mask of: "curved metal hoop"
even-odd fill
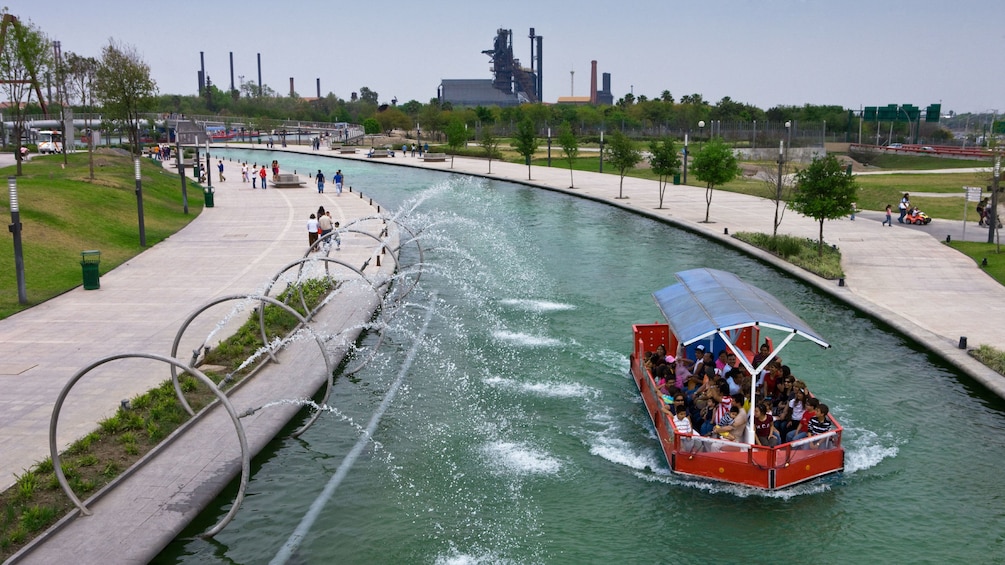
[[[234,300],[256,300],[274,305],[283,309],[292,315],[311,333],[321,350],[328,371],[332,372],[334,368],[323,341],[310,326],[307,319],[289,305],[270,297],[257,294],[235,294],[216,298],[209,301],[189,315],[177,332],[171,350],[171,355],[176,356],[180,340],[188,326],[202,313],[209,308],[223,302]],[[190,416],[194,414],[182,392],[178,380],[176,367],[172,365],[171,370],[172,383],[177,397]],[[268,351],[272,351],[267,341],[264,345]],[[264,319],[260,319],[260,323],[264,325]]]
[[[211,537],[220,531],[232,520],[242,503],[250,474],[250,454],[244,428],[236,411],[225,394],[202,372],[175,359],[160,355],[143,353],[127,353],[107,356],[78,371],[64,386],[55,402],[50,422],[49,433],[50,454],[57,479],[63,490],[84,516],[93,514],[76,495],[70,486],[62,470],[57,444],[57,430],[60,411],[67,396],[75,384],[93,369],[111,361],[128,358],[145,358],[167,363],[175,367],[179,367],[192,374],[210,389],[227,411],[236,430],[240,443],[242,471],[238,493],[230,510],[222,520],[203,534]]]

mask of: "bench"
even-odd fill
[[[342,149],[342,146],[339,144],[333,144],[328,148],[333,151],[338,151]]]
[[[370,158],[386,158],[390,156],[390,152],[387,150],[372,150],[366,155]]]
[[[300,178],[297,174],[280,173],[278,176],[278,180],[271,183],[273,188],[300,188],[305,186],[305,182],[300,180]]]
[[[357,153],[357,149],[349,147],[342,147],[338,150],[340,154],[353,154]]]
[[[434,162],[435,161],[441,162],[445,162],[448,156],[444,153],[425,153],[423,157],[424,161]]]

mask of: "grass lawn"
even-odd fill
[[[953,241],[950,246],[960,252],[972,258],[979,266],[986,258],[988,263],[987,267],[982,267],[985,272],[1001,284],[1005,284],[1005,247],[1002,247],[1002,252],[998,253],[998,245],[993,243],[979,242],[967,242]]]
[[[132,157],[113,150],[100,150],[94,154],[95,179],[89,180],[88,154],[84,152],[68,155],[68,165],[63,169],[62,155],[36,156],[22,166],[23,173],[17,180],[20,213],[27,305],[19,304],[13,255],[13,237],[0,237],[0,256],[9,261],[8,268],[0,269],[0,319],[58,295],[82,284],[81,250],[101,250],[100,273],[105,273],[140,253],[135,183]],[[144,217],[147,247],[152,246],[176,232],[198,216],[203,206],[203,192],[199,186],[189,181],[189,215],[183,213],[179,178],[161,167],[159,163],[144,159],[142,163]],[[9,192],[5,190],[0,199],[9,218]],[[9,167],[0,171],[4,176],[15,176],[16,167]]]

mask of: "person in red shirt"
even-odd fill
[[[786,435],[786,442],[794,441],[798,437],[805,437],[808,431],[809,420],[816,416],[817,407],[819,406],[819,400],[813,397],[806,400],[806,408],[797,427],[790,431]]]

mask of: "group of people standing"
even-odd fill
[[[340,196],[342,192],[344,178],[340,168],[339,168],[333,176],[333,180],[336,190],[336,196]],[[319,193],[323,194],[324,192],[326,178],[319,168],[316,177],[317,188]]]
[[[253,164],[250,168],[246,162],[243,162],[241,168],[241,175],[243,183],[251,181],[253,189],[257,189],[258,180],[260,179],[262,189],[266,189],[267,185],[266,178],[268,174],[264,164],[259,168],[257,163]],[[221,178],[222,180],[222,161],[220,164]],[[278,170],[278,163],[274,161],[275,167]]]
[[[330,248],[332,243],[336,245],[336,250],[340,250],[341,244],[341,240],[337,230],[340,224],[332,219],[330,211],[326,211],[321,205],[316,213],[311,213],[307,222],[308,242],[312,253],[320,250],[323,246],[326,251]],[[317,245],[320,239],[322,245]]]

